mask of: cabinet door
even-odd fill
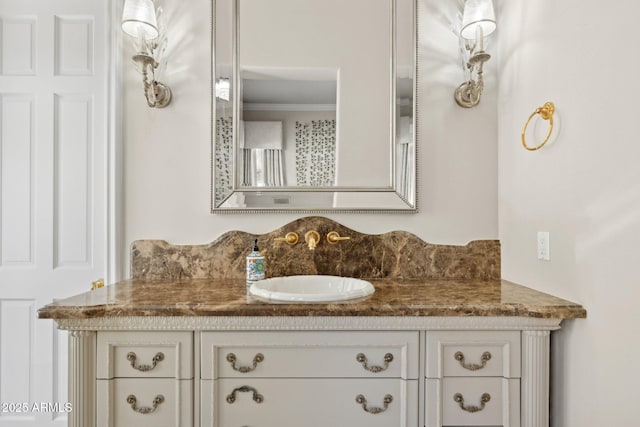
[[[414,427],[418,424],[418,380],[382,379],[378,380],[364,379],[256,379],[226,379],[201,381],[201,423],[202,427],[230,427],[249,426],[272,427]]]

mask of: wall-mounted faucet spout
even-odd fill
[[[307,243],[310,250],[315,250],[317,244],[320,240],[320,236],[318,232],[313,230],[309,231],[305,234],[305,242]]]

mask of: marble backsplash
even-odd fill
[[[256,235],[240,231],[228,231],[212,243],[201,245],[173,245],[161,240],[140,240],[133,243],[131,249],[131,273],[133,279],[202,279],[245,278],[245,258],[250,251],[254,239],[258,238],[258,244],[265,257],[267,268],[267,277],[308,274],[334,275],[360,278],[381,279],[478,279],[487,280],[500,278],[500,243],[496,240],[473,241],[464,246],[442,245],[431,244],[406,231],[395,231],[377,235],[362,234],[324,217],[303,217],[266,234]],[[316,230],[322,237],[315,250],[310,250],[304,240],[305,232]],[[289,232],[296,232],[301,239],[294,246],[274,240],[278,237],[283,237]],[[325,238],[330,231],[336,231],[342,236],[349,236],[350,240],[341,241],[336,244],[329,244]]]

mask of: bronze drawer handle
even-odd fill
[[[259,404],[264,401],[264,397],[260,394],[259,394],[255,388],[248,386],[243,386],[236,388],[226,397],[226,401],[230,404],[233,404],[236,400],[236,392],[252,392],[252,398],[255,402]]]
[[[163,361],[165,357],[162,352],[158,352],[152,359],[152,365],[136,365],[137,357],[136,353],[132,352],[129,352],[126,357],[128,361],[130,361],[133,368],[142,372],[146,372],[151,370],[155,368],[158,362]]]
[[[383,404],[383,408],[379,407],[368,407],[366,399],[363,395],[360,394],[356,396],[356,402],[361,405],[364,411],[373,414],[377,414],[383,412],[387,410],[389,405],[393,400],[392,396],[388,394],[384,396]]]
[[[368,361],[366,357],[363,353],[359,353],[356,357],[357,361],[362,364],[363,368],[368,371],[375,373],[381,372],[387,369],[389,365],[393,360],[393,355],[390,353],[385,354],[384,359],[384,366],[375,366],[377,365],[369,366]]]
[[[126,400],[128,404],[130,404],[132,409],[136,412],[142,414],[146,414],[153,413],[157,409],[158,405],[162,404],[165,399],[163,395],[157,395],[154,399],[152,403],[153,407],[137,407],[137,400],[136,396],[132,394],[128,396]]]
[[[464,406],[464,399],[462,393],[456,393],[453,397],[454,401],[458,403],[461,409],[468,412],[473,413],[481,411],[485,408],[486,403],[490,401],[491,397],[489,393],[483,393],[481,396],[481,401],[480,406]]]
[[[226,355],[226,360],[231,363],[232,369],[241,373],[247,373],[252,371],[256,369],[257,365],[264,360],[264,354],[259,353],[254,356],[252,366],[241,366],[237,367],[235,363],[237,359],[235,353],[230,353]]]
[[[454,358],[459,362],[462,367],[468,370],[475,371],[480,369],[485,368],[487,363],[492,357],[490,352],[484,352],[481,357],[481,364],[465,364],[465,355],[459,351],[454,354]]]

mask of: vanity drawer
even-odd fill
[[[193,378],[193,332],[108,332],[98,332],[97,341],[97,378],[101,379],[142,377],[143,378],[169,378],[188,379]]]
[[[418,379],[419,332],[350,332],[202,332],[202,379],[271,377],[286,378],[360,377],[371,378],[397,378]]]
[[[520,426],[520,379],[493,378],[459,378],[427,379],[426,390],[426,427],[455,426],[493,426],[516,427]],[[441,407],[437,402],[442,402]]]
[[[97,427],[188,427],[193,425],[193,380],[159,379],[124,379],[97,380],[97,406],[96,411]]]
[[[418,423],[418,380],[382,379],[270,379],[260,378],[248,379],[235,379],[202,380],[201,395],[202,427],[230,427],[249,426],[272,427],[317,427],[338,426],[361,427],[415,427]],[[254,390],[259,396],[254,400]],[[244,386],[244,391],[237,391]]]
[[[426,365],[426,378],[461,377],[494,377],[517,378],[521,377],[520,368],[520,331],[428,331],[426,343],[427,350]]]

